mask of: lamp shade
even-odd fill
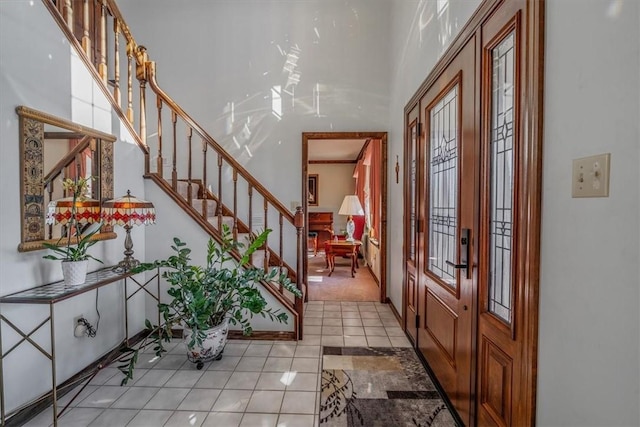
[[[338,214],[343,215],[364,215],[364,212],[357,195],[347,195],[344,199],[340,208]]]
[[[46,219],[46,224],[59,224],[64,225],[70,222],[73,216],[75,216],[74,221],[80,224],[87,223],[94,223],[100,221],[100,201],[87,198],[83,200],[76,199],[74,204],[74,197],[67,197],[52,201],[48,205],[48,209]]]
[[[152,203],[144,200],[139,199],[132,195],[127,190],[127,195],[123,197],[104,202],[102,206],[102,217],[104,222],[109,225],[118,225],[127,227],[131,227],[135,225],[147,225],[155,223],[156,216],[155,209]]]

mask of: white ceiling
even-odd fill
[[[347,160],[355,161],[359,154],[367,139],[320,139],[316,140],[308,140],[308,161],[316,160],[327,161],[338,160],[342,161]]]

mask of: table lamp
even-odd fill
[[[354,241],[353,234],[355,230],[355,224],[352,217],[354,215],[363,215],[364,213],[361,205],[357,195],[347,195],[344,199],[338,213],[340,215],[348,215],[347,226],[346,224],[347,237],[347,241]]]
[[[123,226],[126,232],[124,258],[114,269],[121,271],[127,271],[138,266],[141,263],[133,257],[133,245],[130,233],[131,228],[135,225],[147,225],[155,223],[156,216],[153,203],[139,199],[134,196],[127,189],[127,195],[120,198],[104,202],[102,208],[102,217],[105,224]]]
[[[71,196],[52,201],[48,205],[48,209],[46,217],[46,223],[52,225],[57,224],[71,228],[76,227],[75,231],[72,229],[66,230],[69,236],[72,232],[78,239],[81,233],[78,226],[84,224],[91,224],[100,222],[100,204],[98,200],[87,198],[81,199]]]

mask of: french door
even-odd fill
[[[405,230],[403,310],[406,332],[424,357],[465,425],[534,425],[540,216],[542,67],[543,0],[489,0],[482,3],[463,37],[459,37],[405,109]]]
[[[469,425],[471,414],[471,402],[469,398],[473,393],[472,372],[472,358],[474,339],[474,303],[477,289],[473,266],[476,250],[472,240],[477,233],[477,160],[478,146],[475,92],[475,39],[472,38],[419,101],[421,120],[424,131],[424,153],[421,164],[422,173],[420,197],[421,203],[420,221],[424,226],[418,236],[420,250],[419,287],[419,307],[418,348],[424,355],[463,421]]]
[[[407,132],[405,136],[405,163],[407,167],[405,171],[405,182],[407,186],[404,209],[407,214],[404,239],[405,243],[405,292],[404,317],[405,329],[415,345],[417,341],[417,334],[419,326],[419,303],[418,298],[419,294],[418,279],[418,259],[420,251],[418,246],[419,242],[419,224],[420,216],[418,164],[420,160],[420,146],[419,141],[420,127],[418,117],[419,111],[416,105],[408,114],[408,121]]]

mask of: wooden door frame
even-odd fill
[[[536,406],[539,291],[542,173],[544,65],[544,32],[545,0],[524,0],[526,11],[523,17],[526,21],[526,47],[522,54],[526,58],[521,72],[527,76],[526,81],[522,88],[521,108],[522,112],[521,131],[522,168],[520,190],[520,207],[517,213],[518,217],[527,220],[520,223],[520,237],[517,244],[521,259],[515,267],[518,271],[518,277],[522,282],[522,321],[518,328],[523,338],[522,362],[525,368],[515,374],[514,381],[518,381],[527,392],[527,397],[518,400],[515,410],[529,421],[529,425],[535,425]],[[484,0],[477,9],[406,105],[404,111],[404,125],[405,139],[408,125],[407,118],[409,113],[473,36],[480,33],[482,26],[507,0]],[[404,277],[402,289],[403,318],[402,324],[405,324],[406,289]],[[478,359],[479,345],[476,339],[474,360]],[[479,318],[479,307],[482,302],[478,300],[475,315]],[[402,274],[406,276],[405,265]],[[478,60],[482,59],[478,51]],[[476,378],[471,379],[477,384]]]
[[[381,142],[381,193],[380,197],[381,208],[379,248],[380,250],[380,292],[379,301],[383,303],[389,302],[387,295],[387,281],[386,277],[387,267],[387,189],[388,181],[387,177],[388,173],[387,132],[302,132],[302,151],[301,168],[302,172],[301,191],[301,200],[304,213],[304,225],[305,235],[308,228],[308,200],[306,190],[306,185],[308,177],[308,145],[311,140],[361,139],[379,139]],[[308,286],[307,257],[303,256],[303,280]],[[307,255],[307,239],[303,238],[303,253]],[[308,297],[308,290],[306,294]]]

